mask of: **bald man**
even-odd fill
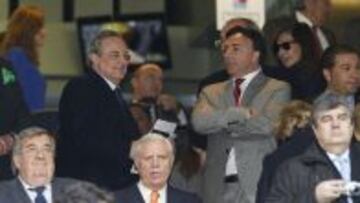
[[[130,109],[134,117],[138,124],[139,128],[142,133],[148,133],[155,121],[160,118],[160,119],[176,123],[180,126],[185,126],[188,122],[184,111],[181,106],[177,101],[175,97],[171,95],[162,93],[163,89],[163,74],[162,70],[158,64],[147,63],[139,67],[134,73],[134,75],[131,81],[133,92],[131,108]]]

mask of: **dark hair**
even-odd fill
[[[239,26],[235,26],[226,32],[225,37],[227,39],[232,36],[239,33],[243,34],[246,37],[252,41],[254,50],[259,51],[260,55],[259,62],[261,64],[263,64],[266,54],[266,45],[265,40],[263,36],[260,31],[252,29],[246,28]]]
[[[337,44],[339,45],[330,46],[330,47],[326,49],[321,58],[320,65],[320,66],[323,70],[328,69],[328,70],[332,68],[335,64],[335,60],[337,55],[344,54],[355,54],[359,56],[360,56],[359,52],[354,48],[352,46],[341,44]]]
[[[277,33],[277,34],[273,43],[273,50],[277,44],[277,40],[281,34],[285,33],[289,33],[298,44],[300,45],[301,49],[301,53],[302,55],[300,61],[296,63],[302,67],[310,69],[318,69],[318,65],[320,60],[320,57],[316,50],[317,50],[317,47],[315,46],[316,42],[315,36],[313,34],[311,28],[307,25],[303,23],[296,23],[292,24],[285,27]],[[277,52],[273,54],[277,55]],[[278,57],[277,58],[279,61]],[[309,70],[312,71],[314,70]]]

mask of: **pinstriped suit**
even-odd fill
[[[194,108],[192,119],[194,127],[199,133],[208,135],[208,150],[205,174],[205,203],[218,203],[222,202],[222,191],[224,187],[223,179],[225,175],[225,168],[227,157],[227,152],[229,148],[234,147],[236,156],[236,162],[238,173],[240,199],[233,202],[254,202],[257,182],[261,171],[263,157],[275,148],[275,142],[271,134],[273,123],[276,119],[281,108],[290,98],[290,88],[288,84],[267,77],[260,71],[252,80],[243,94],[241,107],[236,107],[234,103],[232,79],[211,85],[207,87],[200,93],[199,98]],[[252,118],[247,118],[248,108],[254,109],[255,114]]]

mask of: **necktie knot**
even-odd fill
[[[38,194],[43,194],[44,190],[45,190],[45,186],[40,186],[38,187],[32,188],[29,190],[36,192]]]
[[[235,78],[235,86],[237,87],[241,87],[239,86],[243,83],[244,79],[240,78],[237,78],[236,80]]]
[[[152,191],[151,194],[151,203],[158,203],[159,195],[160,194],[156,191]]]
[[[35,198],[35,203],[47,203],[47,202],[43,194],[44,190],[45,190],[45,186],[40,186],[38,187],[37,187],[29,189],[31,191],[33,191],[37,193],[37,196]]]

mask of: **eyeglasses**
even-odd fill
[[[274,53],[278,53],[280,50],[281,49],[285,50],[286,51],[290,50],[291,48],[291,44],[296,43],[298,42],[295,41],[287,41],[289,42],[285,42],[277,44],[274,45]]]

